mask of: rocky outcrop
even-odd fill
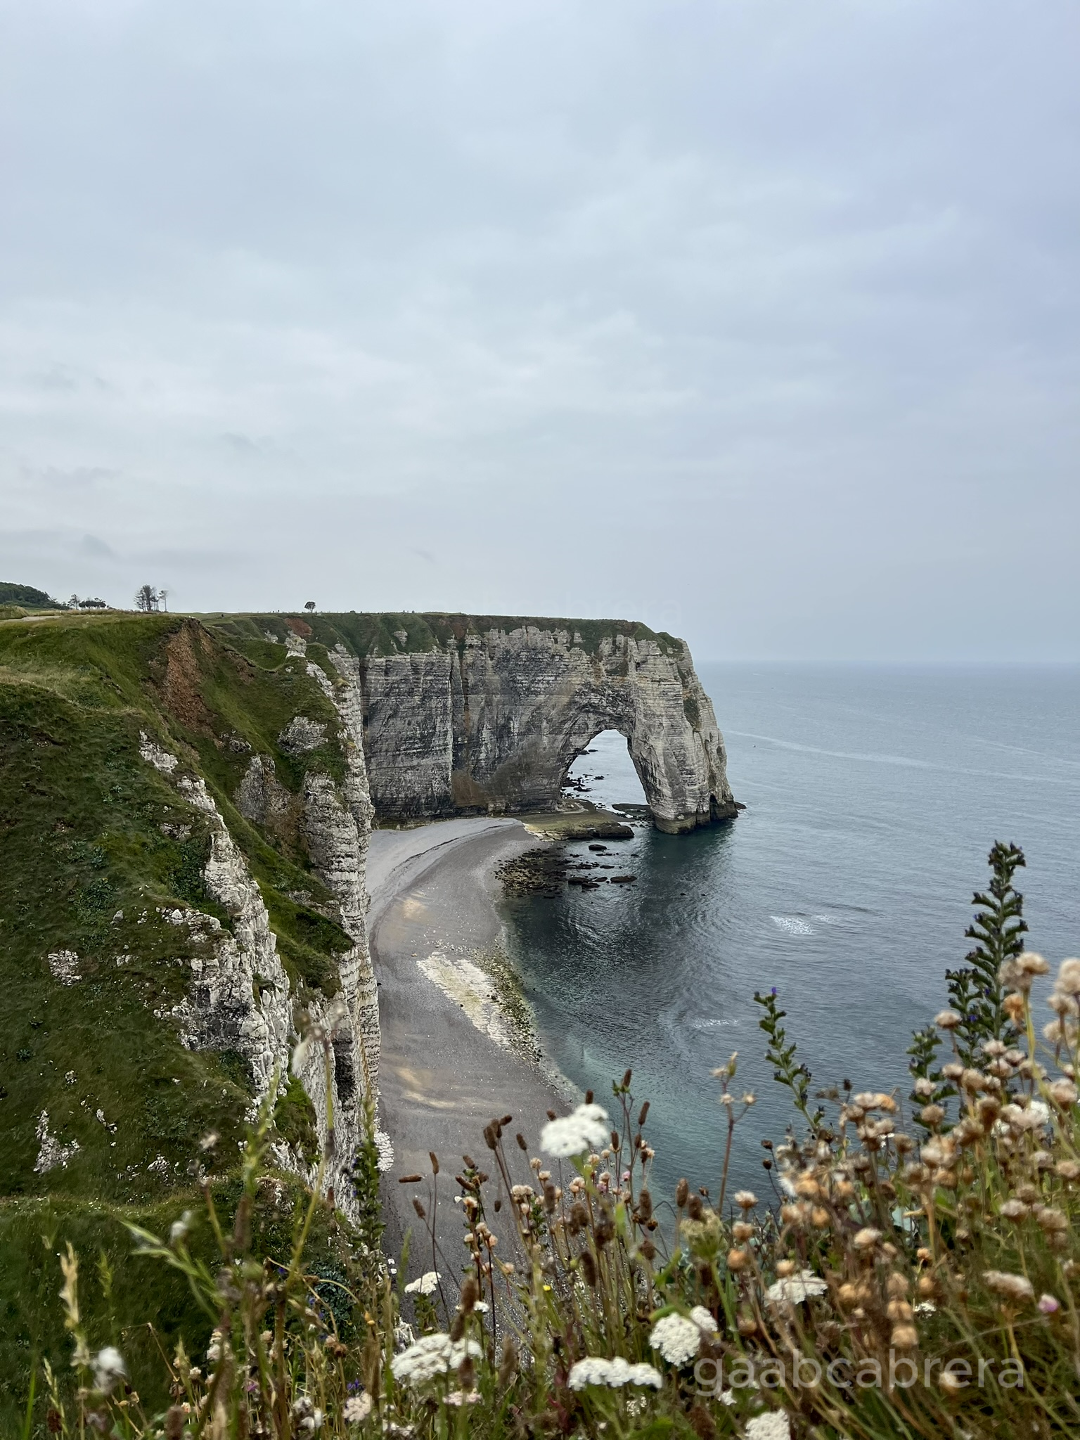
[[[293,1014],[294,1000],[261,892],[202,777],[187,772],[174,755],[142,734],[141,757],[171,779],[188,803],[208,816],[212,849],[203,874],[208,892],[229,914],[231,931],[215,917],[193,910],[176,910],[169,918],[201,939],[200,956],[191,958],[192,980],[184,999],[170,1011],[186,1048],[239,1052],[249,1062],[258,1100],[284,1084],[300,1017]],[[377,1008],[371,1037],[362,972],[370,969],[363,923],[363,867],[356,822],[337,797],[329,777],[315,772],[305,778],[304,818],[315,870],[340,899],[344,929],[359,942],[340,959],[341,1003],[327,1001],[315,992],[303,997],[308,1020],[334,1037],[329,1098],[327,1094],[326,1067],[319,1045],[310,1047],[299,1077],[312,1101],[320,1142],[325,1146],[330,1098],[337,1142],[324,1180],[346,1215],[353,1209],[350,1166],[363,1133],[363,1099],[369,1084],[374,1094],[375,1077],[365,1083],[363,1039],[367,1038],[378,1055]],[[298,1157],[283,1150],[279,1158],[311,1180],[314,1174]]]
[[[620,622],[540,622],[423,616],[434,641],[422,652],[369,653],[359,656],[368,771],[376,814],[390,818],[422,817],[465,811],[514,812],[549,809],[557,803],[568,769],[600,731],[614,728],[625,735],[656,826],[672,833],[735,816],[735,806],[726,775],[726,755],[711,703],[701,686],[686,643]],[[408,632],[400,630],[390,643],[405,646]]]
[[[195,911],[178,911],[174,921],[201,929],[212,942],[204,956],[191,961],[193,975],[188,994],[172,1014],[180,1023],[183,1042],[189,1048],[237,1050],[249,1061],[258,1096],[266,1095],[277,1074],[279,1081],[286,1071],[292,1026],[289,981],[277,951],[277,943],[259,888],[202,778],[181,768],[178,758],[142,734],[140,750],[143,759],[172,779],[185,799],[209,820],[211,848],[204,874],[207,891],[229,913],[231,932],[214,917]]]

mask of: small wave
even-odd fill
[[[804,918],[800,916],[783,916],[771,915],[770,918],[777,927],[786,933],[802,935],[814,933],[812,925]]]
[[[708,1030],[737,1027],[739,1022],[735,1019],[710,1018],[712,1019],[699,1019],[691,1022],[691,1028],[698,1030]]]

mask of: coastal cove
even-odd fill
[[[675,838],[647,828],[610,848],[637,883],[588,891],[564,886],[556,898],[509,896],[501,904],[510,949],[546,1055],[576,1086],[609,1096],[611,1080],[633,1064],[635,1096],[650,1100],[658,1195],[670,1193],[680,1175],[713,1188],[719,1174],[723,1120],[711,1071],[739,1051],[738,1088],[754,1091],[758,1103],[736,1131],[735,1181],[768,1191],[759,1139],[780,1139],[791,1113],[765,1062],[753,993],[777,986],[789,1029],[818,1084],[908,1089],[905,1051],[911,1034],[945,1002],[945,969],[963,962],[972,891],[984,884],[986,852],[998,837],[1022,845],[1029,864],[1020,874],[1032,944],[1055,964],[1080,948],[1080,745],[1075,721],[1080,705],[1080,671],[1062,667],[842,667],[700,666],[725,736],[733,794],[749,808],[735,822]],[[587,782],[593,799],[607,804],[640,798],[625,747],[607,735],[577,767],[604,780]],[[583,841],[566,853],[595,861]]]

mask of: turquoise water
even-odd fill
[[[972,890],[984,882],[986,851],[998,837],[1023,846],[1029,865],[1021,874],[1032,945],[1055,962],[1080,949],[1080,668],[808,668],[732,665],[700,667],[728,746],[731,787],[748,808],[735,823],[679,838],[641,829],[634,840],[612,845],[617,871],[637,874],[637,884],[506,902],[512,950],[547,1054],[575,1084],[609,1096],[611,1078],[633,1064],[635,1096],[652,1100],[650,1127],[661,1187],[686,1174],[694,1184],[715,1185],[722,1154],[722,1120],[711,1070],[739,1051],[738,1084],[755,1092],[758,1102],[736,1132],[735,1179],[762,1191],[760,1136],[780,1137],[791,1113],[764,1062],[752,993],[775,985],[816,1087],[850,1078],[858,1088],[905,1088],[907,1038],[945,1002],[944,968],[963,962]],[[577,763],[595,798],[607,802],[642,798],[622,737],[608,735]],[[569,849],[597,859],[581,843]]]

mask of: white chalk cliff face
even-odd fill
[[[470,810],[523,812],[553,807],[570,766],[602,729],[618,729],[625,736],[657,827],[675,833],[736,815],[726,772],[726,753],[711,704],[696,675],[688,647],[682,642],[613,632],[588,648],[578,632],[522,622],[471,630],[431,651],[360,657],[369,779],[376,813],[390,817],[420,817]]]
[[[195,910],[176,910],[171,918],[212,942],[192,962],[192,980],[184,1000],[171,1012],[187,1049],[238,1050],[249,1062],[260,1101],[275,1083],[284,1085],[302,1017],[294,1011],[295,1000],[259,888],[202,778],[187,772],[176,757],[143,734],[141,757],[171,779],[182,796],[210,820],[211,852],[203,874],[208,892],[230,915],[232,933],[214,917]],[[326,1145],[328,1068],[336,1144],[324,1181],[347,1216],[354,1208],[349,1174],[352,1160],[364,1134],[363,1103],[366,1094],[376,1095],[379,1049],[377,1001],[366,940],[364,869],[370,821],[362,749],[351,737],[346,743],[348,804],[338,796],[330,776],[311,771],[304,779],[303,826],[314,870],[339,900],[341,925],[355,945],[339,958],[340,997],[330,1001],[314,990],[301,996],[307,1020],[335,1034],[330,1067],[319,1044],[309,1047],[299,1077],[313,1103],[320,1144]],[[247,785],[246,801],[262,800],[272,807],[279,787],[269,757],[254,757],[249,775],[258,776],[257,794]],[[314,1170],[283,1146],[278,1159],[311,1181]],[[343,699],[345,729],[359,703]]]

